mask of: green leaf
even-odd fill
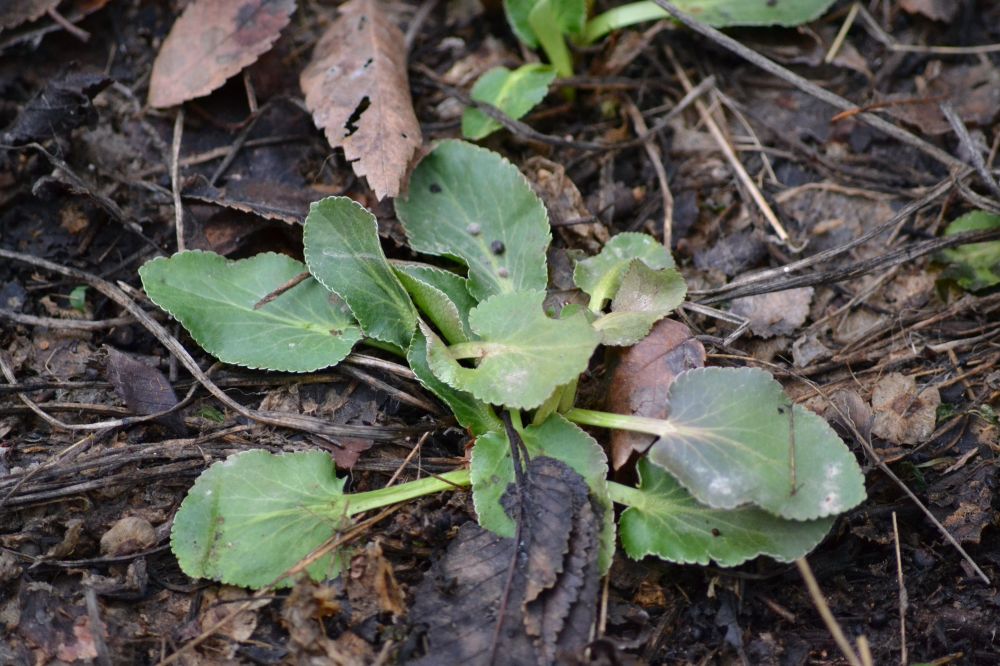
[[[213,253],[194,251],[178,253],[169,258],[154,259],[139,269],[143,287],[150,299],[180,322],[200,346],[224,362],[251,368],[298,372],[308,372],[336,364],[344,358],[362,335],[347,309],[316,281],[308,278],[258,309],[255,305],[306,270],[305,265],[283,255],[267,253],[239,261],[230,261]]]
[[[492,404],[525,409],[537,407],[559,386],[572,380],[586,369],[591,355],[601,338],[582,314],[558,320],[546,317],[542,307],[545,293],[539,291],[497,295],[483,302],[470,315],[470,327],[480,339],[446,348],[435,336],[428,336],[427,360],[435,375],[449,385],[470,392],[479,399]],[[463,367],[457,360],[465,358],[478,358],[478,365],[474,368]]]
[[[627,232],[612,237],[597,255],[577,262],[574,271],[574,281],[577,286],[591,297],[591,308],[596,311],[602,307],[604,300],[614,298],[626,272],[634,260],[640,260],[650,268],[657,269],[674,268],[674,262],[670,254],[662,244],[646,234]]]
[[[836,519],[831,517],[808,521],[785,520],[755,507],[745,507],[728,510],[714,509],[698,503],[671,475],[642,458],[638,463],[639,485],[637,489],[628,488],[624,498],[629,506],[620,517],[619,531],[624,550],[632,558],[638,560],[648,555],[654,555],[673,562],[706,565],[712,559],[720,566],[733,567],[759,555],[766,555],[782,562],[790,562],[806,554],[822,541]]]
[[[683,302],[687,290],[686,283],[678,271],[672,268],[657,270],[650,268],[640,260],[634,260],[626,272],[612,303],[612,312],[596,320],[593,326],[602,333],[603,344],[625,346],[635,344],[647,335],[655,322],[667,315]]]
[[[431,370],[427,360],[428,336],[435,335],[421,323],[414,335],[413,340],[408,350],[407,359],[411,369],[419,382],[444,402],[450,409],[460,424],[477,436],[494,430],[502,429],[503,425],[490,406],[477,399],[470,393],[456,389],[438,379]]]
[[[513,71],[505,67],[496,67],[488,71],[479,78],[471,90],[471,97],[476,100],[488,103],[498,108],[514,119],[519,119],[544,99],[548,92],[549,86],[555,78],[556,72],[551,66],[535,63],[524,65]],[[475,108],[467,108],[463,114],[462,121],[462,134],[468,139],[479,140],[502,128],[501,124]]]
[[[328,197],[312,204],[306,219],[303,242],[306,262],[310,271],[319,282],[342,298],[351,309],[367,336],[395,345],[401,350],[406,350],[416,326],[417,314],[408,294],[400,283],[384,255],[379,241],[376,218],[361,205],[346,197]]]
[[[602,447],[585,432],[559,415],[554,413],[542,424],[525,428],[522,437],[530,457],[548,456],[564,462],[584,478],[597,502],[604,508],[602,534],[601,571],[608,571],[615,551],[615,527],[613,507],[608,494],[607,473],[608,468],[606,455]],[[510,454],[510,445],[503,430],[479,436],[473,449],[470,473],[473,489],[473,500],[480,526],[504,536],[514,537],[515,526],[500,504],[500,500],[508,485],[515,482]]]
[[[330,455],[316,451],[273,455],[265,451],[253,450],[236,454],[214,464],[197,479],[174,518],[170,544],[182,570],[192,578],[207,578],[235,585],[258,588],[270,584],[344,526],[347,507],[343,492],[344,480],[336,478]],[[336,554],[328,554],[307,569],[314,581],[335,577],[342,564]]]
[[[674,0],[674,4],[678,9],[707,24],[718,28],[737,26],[766,26],[777,25],[787,27],[794,27],[818,18],[833,4],[834,0],[780,0],[773,2],[761,2],[741,0]],[[670,18],[669,13],[648,0],[617,6],[595,17],[587,23],[583,38],[583,43],[592,43],[613,30],[642,22]]]
[[[792,408],[779,383],[768,372],[753,368],[700,368],[681,373],[669,389],[670,416],[664,432],[648,451],[649,460],[670,472],[700,502],[717,509],[732,509],[750,502],[780,517],[796,520],[809,520],[842,513],[865,499],[864,479],[856,459],[824,419],[800,406]]]
[[[395,200],[396,211],[413,249],[422,253],[453,258],[465,263],[469,269],[469,291],[478,302],[494,294],[522,291],[544,290],[547,286],[546,252],[551,236],[545,207],[517,168],[497,154],[469,143],[450,140],[442,142],[418,164],[411,176],[408,198]]]
[[[68,298],[70,306],[81,313],[86,311],[86,293],[89,288],[85,285],[80,285],[71,290]]]
[[[468,314],[477,304],[468,292],[465,279],[451,272],[424,264],[393,261],[392,265],[400,281],[409,293],[419,310],[426,315],[450,343],[469,340]]]
[[[940,261],[949,264],[942,274],[943,278],[953,280],[966,290],[975,291],[989,288],[1000,284],[1000,241],[989,241],[970,244],[944,250],[940,254]],[[947,236],[974,231],[985,231],[1000,228],[1000,216],[981,211],[974,211],[960,217],[951,222],[943,235]]]
[[[538,47],[538,40],[529,22],[529,18],[531,11],[539,0],[504,0],[504,8],[507,21],[515,35],[526,45],[533,49]]]

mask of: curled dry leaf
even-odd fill
[[[871,402],[874,413],[873,434],[896,444],[919,444],[928,438],[935,429],[937,408],[941,401],[937,387],[926,387],[918,390],[915,378],[898,373],[891,373],[881,378],[874,388]]]
[[[290,19],[296,7],[296,0],[194,0],[175,23],[157,55],[150,79],[149,104],[157,108],[170,107],[208,94],[221,86],[229,78],[257,60],[259,56],[268,51]]]
[[[148,521],[140,517],[134,516],[128,516],[119,520],[100,538],[101,553],[114,557],[139,552],[147,549],[156,543],[156,534],[154,529]]]
[[[423,140],[410,96],[403,34],[384,14],[375,0],[351,0],[340,7],[340,15],[316,45],[310,65],[301,73],[300,84],[317,126],[323,129],[331,146],[342,147],[356,174],[367,178],[368,183],[379,199],[397,196],[412,155]]]
[[[654,325],[648,336],[635,345],[618,354],[617,363],[612,373],[607,408],[610,412],[661,419],[667,417],[667,399],[668,391],[676,376],[687,370],[705,366],[705,349],[685,325],[674,320],[664,319]],[[611,460],[614,470],[625,465],[634,452],[644,452],[656,438],[651,435],[614,429],[611,438]]]

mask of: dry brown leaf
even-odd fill
[[[378,198],[398,195],[411,158],[422,140],[419,124],[413,109],[407,73],[407,63],[403,34],[383,13],[376,0],[352,0],[339,8],[341,13],[316,45],[311,62],[301,75],[300,84],[317,126],[323,129],[332,147],[342,147],[356,174],[365,177]]]
[[[189,5],[173,26],[155,60],[150,81],[149,104],[157,108],[170,107],[207,94],[218,88],[228,79],[270,49],[296,8],[296,0],[196,0]]]
[[[960,7],[960,3],[949,0],[900,0],[900,8],[911,14],[921,14],[934,20],[943,21],[950,21]]]
[[[794,333],[806,320],[813,294],[813,287],[800,288],[755,295],[737,299],[733,301],[731,312],[748,320],[751,331],[759,337],[766,338]]]
[[[683,371],[704,366],[705,349],[685,325],[674,320],[664,319],[657,323],[646,338],[620,353],[617,364],[612,373],[607,408],[610,412],[654,418],[664,418],[668,415],[667,392],[675,377]],[[615,429],[611,437],[611,462],[616,470],[626,464],[634,452],[643,452],[654,442],[655,436]]]
[[[941,401],[938,389],[934,387],[926,387],[918,390],[915,378],[898,373],[891,373],[881,378],[874,388],[871,402],[874,415],[872,434],[896,444],[919,444],[928,438],[935,429],[937,408]]]

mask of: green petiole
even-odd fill
[[[668,421],[651,418],[575,408],[566,411],[563,415],[566,419],[574,423],[612,429],[618,429],[645,433],[661,437],[677,432],[678,428]]]
[[[351,516],[371,510],[444,491],[465,488],[471,485],[469,469],[461,469],[439,475],[424,478],[380,489],[350,494],[345,496],[348,503],[347,515]]]

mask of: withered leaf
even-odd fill
[[[923,442],[933,433],[936,423],[937,409],[941,402],[940,393],[935,386],[918,387],[914,376],[910,376],[899,373],[890,373],[883,376],[874,387],[871,401],[874,418],[871,433],[895,444],[917,445]]]
[[[796,331],[806,321],[813,295],[813,287],[800,288],[755,295],[736,299],[732,303],[731,312],[748,320],[751,331],[760,338],[768,338],[780,335],[787,335]]]
[[[107,345],[107,378],[132,412],[142,415],[154,414],[168,410],[178,403],[175,392],[166,377],[158,369],[141,362]],[[175,430],[183,430],[183,424],[176,412],[161,418],[161,422]]]
[[[4,144],[19,145],[35,141],[40,141],[63,135],[81,126],[97,124],[98,116],[91,100],[111,83],[111,79],[99,73],[76,72],[50,80],[38,94],[22,108],[16,119],[0,138]]]
[[[342,147],[356,174],[365,177],[378,198],[397,196],[412,155],[422,142],[420,127],[413,109],[409,86],[403,33],[384,15],[376,0],[351,0],[339,8],[340,14],[315,47],[312,60],[300,76],[300,84],[317,126],[323,129],[332,147]]]
[[[282,182],[240,178],[230,180],[225,187],[217,188],[202,180],[184,191],[184,197],[213,204],[256,215],[269,220],[278,220],[291,224],[301,224],[308,213],[310,203],[322,196],[306,188],[298,187]]]
[[[427,626],[428,653],[413,664],[461,663],[466,666],[493,664],[549,664],[576,654],[586,645],[595,615],[600,574],[597,556],[601,509],[590,500],[585,480],[563,463],[549,457],[538,457],[528,463],[524,488],[520,552],[513,539],[500,537],[470,522],[463,526],[442,559],[436,563],[419,587],[409,616]],[[512,485],[504,499],[504,507],[515,518],[519,495]],[[508,587],[508,571],[515,556],[515,570]],[[496,624],[502,610],[503,614],[499,633]]]
[[[611,377],[606,407],[610,412],[654,418],[665,418],[667,414],[667,393],[675,377],[686,370],[703,367],[706,359],[704,348],[685,325],[673,320],[663,319],[654,326],[648,336],[635,345],[619,353]],[[611,436],[611,460],[614,470],[625,465],[634,452],[643,452],[654,442],[655,436],[615,429]]]
[[[155,60],[150,80],[149,105],[158,108],[169,107],[210,93],[270,49],[296,8],[296,0],[193,0],[172,27]]]
[[[12,28],[25,22],[35,20],[59,4],[60,0],[0,0],[0,30]]]

